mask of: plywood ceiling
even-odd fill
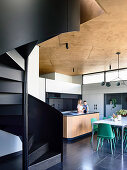
[[[39,45],[40,47],[40,74],[55,72],[61,73],[69,75],[76,75],[107,70],[109,69],[109,65],[111,64],[113,69],[117,69],[117,57],[116,52],[119,51],[121,52],[120,59],[120,68],[127,67],[127,0],[97,0],[98,3],[102,8],[105,12],[101,15],[82,24],[79,32],[75,32],[62,34],[47,41]],[[65,43],[69,43],[69,49],[66,49]],[[74,73],[72,72],[74,67]]]

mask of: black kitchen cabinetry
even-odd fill
[[[46,102],[53,107],[60,111],[64,111],[75,110],[77,109],[77,105],[78,99],[81,99],[82,97],[82,95],[75,94],[71,94],[57,93],[46,93]]]

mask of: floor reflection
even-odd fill
[[[64,142],[63,144],[64,152],[63,159],[63,163],[57,164],[57,165],[53,167],[48,169],[49,170],[127,170],[127,153],[124,153],[123,157],[120,153],[121,153],[121,144],[119,140],[118,144],[117,142],[116,149],[113,155],[111,153],[110,149],[110,145],[106,142],[104,142],[104,147],[97,152],[96,151],[96,135],[94,138],[94,149],[92,149],[90,142],[91,137],[90,136],[83,139],[78,140],[71,143]]]

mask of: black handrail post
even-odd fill
[[[25,60],[25,64],[24,79],[24,84],[23,91],[24,89],[23,94],[23,170],[28,170],[28,80],[27,82],[28,74],[28,56]]]

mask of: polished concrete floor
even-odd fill
[[[121,155],[121,141],[117,142],[116,149],[113,155],[111,153],[110,149],[110,145],[106,142],[104,142],[104,147],[97,152],[96,151],[96,135],[94,138],[94,147],[91,146],[90,141],[91,137],[89,136],[69,143],[64,141],[63,144],[63,148],[64,152],[63,157],[63,163],[58,164],[53,167],[52,167],[47,170],[127,170],[127,153],[123,153],[125,154],[122,156]],[[21,155],[16,158],[13,159],[13,158],[7,161],[4,161],[0,162],[0,170],[22,170],[22,161],[21,157],[23,157]]]
[[[96,152],[96,135],[94,138],[94,147],[91,146],[90,141],[91,137],[90,136],[82,139],[77,140],[72,143],[70,143],[64,142],[63,145],[64,150],[63,163],[58,164],[53,167],[52,167],[47,170],[127,170],[127,153],[124,153],[123,157],[120,153],[121,151],[121,141],[117,142],[116,149],[113,155],[111,154],[110,150],[110,146],[105,140],[103,148]]]

